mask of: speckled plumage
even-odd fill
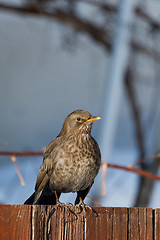
[[[73,192],[77,192],[77,198],[75,204],[79,203],[79,196],[83,200],[89,191],[99,170],[100,166],[101,156],[99,148],[97,143],[91,135],[92,122],[100,118],[92,117],[89,112],[81,110],[77,110],[72,113],[68,115],[64,122],[62,129],[60,133],[46,148],[44,152],[44,159],[39,172],[37,179],[35,188],[35,192],[30,198],[26,200],[25,204],[56,204],[55,191],[57,192],[58,198],[61,193]]]

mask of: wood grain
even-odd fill
[[[80,208],[72,207],[67,208],[65,207],[38,205],[29,206],[29,205],[2,205],[0,207],[0,240],[67,240],[115,240],[160,240],[160,209],[142,208],[133,208],[93,207],[93,210],[88,208],[80,213]]]
[[[31,207],[26,205],[25,207],[22,205],[1,205],[0,203],[0,239],[3,240],[30,240],[31,232]]]

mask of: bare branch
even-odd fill
[[[154,19],[140,7],[137,7],[136,10],[136,14],[140,17],[147,21],[148,22],[155,28],[160,31],[160,22],[155,20],[156,19]]]
[[[96,25],[81,18],[80,17],[63,10],[56,8],[52,9],[52,11],[42,9],[42,8],[33,7],[25,6],[19,6],[0,3],[0,9],[2,10],[14,12],[25,15],[33,15],[45,17],[58,21],[64,24],[68,24],[75,28],[75,29],[85,33],[91,37],[94,41],[104,46],[107,51],[111,49],[111,40],[107,31],[107,30],[97,26]],[[131,42],[131,45],[134,50],[141,52],[159,61],[160,61],[160,55],[157,51],[151,50],[148,48],[135,42]],[[145,19],[151,23],[156,23],[160,28],[160,24],[156,22],[150,17],[149,17]],[[106,9],[112,9],[112,11],[116,11],[116,7],[108,5],[106,5]],[[141,16],[142,12],[139,8],[136,12],[136,13]],[[144,15],[147,16],[149,15]]]
[[[147,171],[142,170],[134,168],[132,168],[128,167],[119,165],[108,163],[101,163],[103,166],[103,164],[107,164],[108,167],[119,169],[135,173],[144,177],[149,178],[151,179],[160,181],[160,177]]]
[[[134,43],[132,40],[131,45],[132,47],[135,51],[143,53],[158,61],[160,61],[160,53],[154,50],[152,50],[148,48],[141,44],[134,41]]]
[[[12,155],[10,156],[12,161],[14,165],[18,176],[21,184],[23,186],[25,186],[25,182],[19,168],[16,160],[16,156],[14,155]]]
[[[19,152],[5,151],[0,151],[0,155],[7,156],[13,156],[11,155],[17,156],[21,156],[25,157],[30,156],[43,156],[43,152]]]
[[[47,11],[40,8],[41,9],[36,8],[24,7],[5,4],[0,4],[0,9],[8,11],[16,12],[20,14],[33,15],[43,16],[48,18],[50,19],[54,19],[63,23],[72,25],[75,29],[90,35],[95,41],[102,44],[107,50],[111,48],[110,47],[109,37],[106,31],[101,28],[97,27],[96,25],[91,23],[86,20],[84,20],[77,16],[57,8],[55,8],[51,11]]]
[[[160,161],[160,154],[157,154],[157,155],[147,158],[143,158],[128,166],[131,167],[133,167],[131,168],[135,167],[135,166],[148,161],[158,160],[159,159]]]
[[[139,175],[149,178],[156,180],[160,180],[160,177],[151,173],[147,171],[140,170],[135,168],[123,166],[109,163],[106,163],[102,162],[101,165],[105,165],[109,167],[114,168],[120,169],[128,171],[139,174]],[[43,152],[8,152],[0,151],[0,155],[13,156],[11,155],[19,156],[23,156],[21,157],[28,156],[43,156]]]
[[[81,2],[96,6],[96,7],[100,7],[99,8],[108,12],[113,12],[113,13],[117,11],[117,6],[114,4],[109,3],[101,1],[100,3],[100,1],[90,0],[79,0],[79,2]]]
[[[132,112],[133,114],[133,118],[135,123],[135,127],[136,137],[140,154],[140,158],[144,158],[145,156],[145,144],[144,140],[143,131],[141,123],[141,119],[140,110],[137,103],[135,91],[133,87],[133,82],[132,75],[130,69],[128,69],[126,73],[125,80],[125,86],[127,91],[128,97],[131,107]]]
[[[104,207],[96,201],[94,199],[87,195],[88,200],[89,199],[98,206],[100,207]]]

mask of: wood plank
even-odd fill
[[[83,227],[85,223],[84,222],[82,214],[78,214],[78,210],[74,207],[70,207],[71,211],[67,208],[63,207],[51,206],[46,206],[40,205],[42,206],[33,206],[32,215],[33,218],[32,223],[32,239],[37,240],[48,240],[52,239],[57,240],[62,239],[75,239],[79,240],[84,239],[83,237],[84,233],[83,231],[84,227]]]
[[[88,208],[87,211],[79,213],[80,209],[75,207],[64,208],[64,207],[36,205],[31,206],[27,205],[6,205],[0,204],[0,240],[53,240],[51,239],[57,240],[61,239],[64,240],[102,240],[100,239],[110,240],[160,240],[160,209],[142,208],[115,208],[109,207],[105,208],[93,207],[96,213]]]
[[[146,239],[146,226],[147,228],[146,220],[147,216],[146,215],[146,209],[144,208],[139,208],[138,211],[138,220],[139,230],[139,234],[140,240],[142,240]],[[151,225],[152,227],[152,224]]]
[[[108,240],[112,240],[113,238],[113,208],[109,207],[111,208],[107,208],[106,211],[106,239]]]
[[[129,217],[128,215],[129,220],[128,227],[129,225],[128,232],[128,239],[131,240],[137,239],[142,240],[152,240],[153,238],[153,214],[152,209],[148,208],[129,208]]]
[[[149,240],[153,239],[153,213],[151,208],[138,208],[138,222],[139,228],[138,226],[139,230],[139,239],[142,240]]]
[[[92,207],[93,210],[89,209],[87,209],[86,216],[84,218],[86,222],[85,227],[84,225],[85,233],[85,239],[89,240],[98,239],[106,239],[107,230],[106,227],[106,208],[102,207],[103,208]]]
[[[115,239],[123,240],[127,240],[127,219],[128,221],[127,212],[127,208],[93,208],[98,214],[98,216],[95,215],[93,211],[89,210],[88,210],[86,218],[86,229],[87,234],[85,239],[89,240],[96,239],[105,239],[110,240],[112,239],[117,240]]]
[[[146,238],[144,239],[149,240],[153,239],[154,235],[153,237],[153,228],[154,230],[153,223],[153,212],[152,208],[146,208]]]
[[[48,233],[46,229],[47,223],[48,225],[47,219],[48,221],[48,207],[46,206],[37,205],[33,205],[32,208],[32,220],[31,224],[32,232],[32,239],[34,240],[43,239],[45,240],[47,238],[46,234]]]
[[[84,226],[85,222],[83,218],[83,214],[80,214],[78,209],[76,207],[72,207],[66,208],[62,207],[64,208],[58,208],[57,211],[57,215],[56,220],[58,223],[57,228],[52,227],[52,231],[60,233],[56,236],[52,235],[52,238],[50,239],[57,239],[55,240],[64,239],[62,240],[69,239],[75,239],[80,240],[84,239]],[[61,211],[61,216],[58,216],[58,212]],[[53,227],[53,223],[51,223],[52,225]]]
[[[6,205],[0,204],[0,239],[7,240],[31,240],[31,206],[27,205],[24,208],[24,205]]]
[[[128,217],[129,222],[128,223],[128,240],[133,240],[137,239],[141,240],[139,238],[139,227],[138,212],[139,212],[138,208],[129,208],[128,213],[129,214]]]
[[[111,239],[120,240],[127,240],[127,227],[128,223],[127,208],[113,208],[113,238]]]
[[[74,207],[70,208],[77,214],[77,219],[72,212],[71,214],[70,212],[71,221],[69,221],[71,231],[72,235],[71,233],[71,238],[65,238],[68,239],[72,239],[83,240],[85,236],[85,228],[86,220],[84,214],[79,211],[81,209]]]

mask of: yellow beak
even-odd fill
[[[89,119],[88,118],[87,122],[91,122],[96,121],[102,119],[99,117],[93,117]]]

